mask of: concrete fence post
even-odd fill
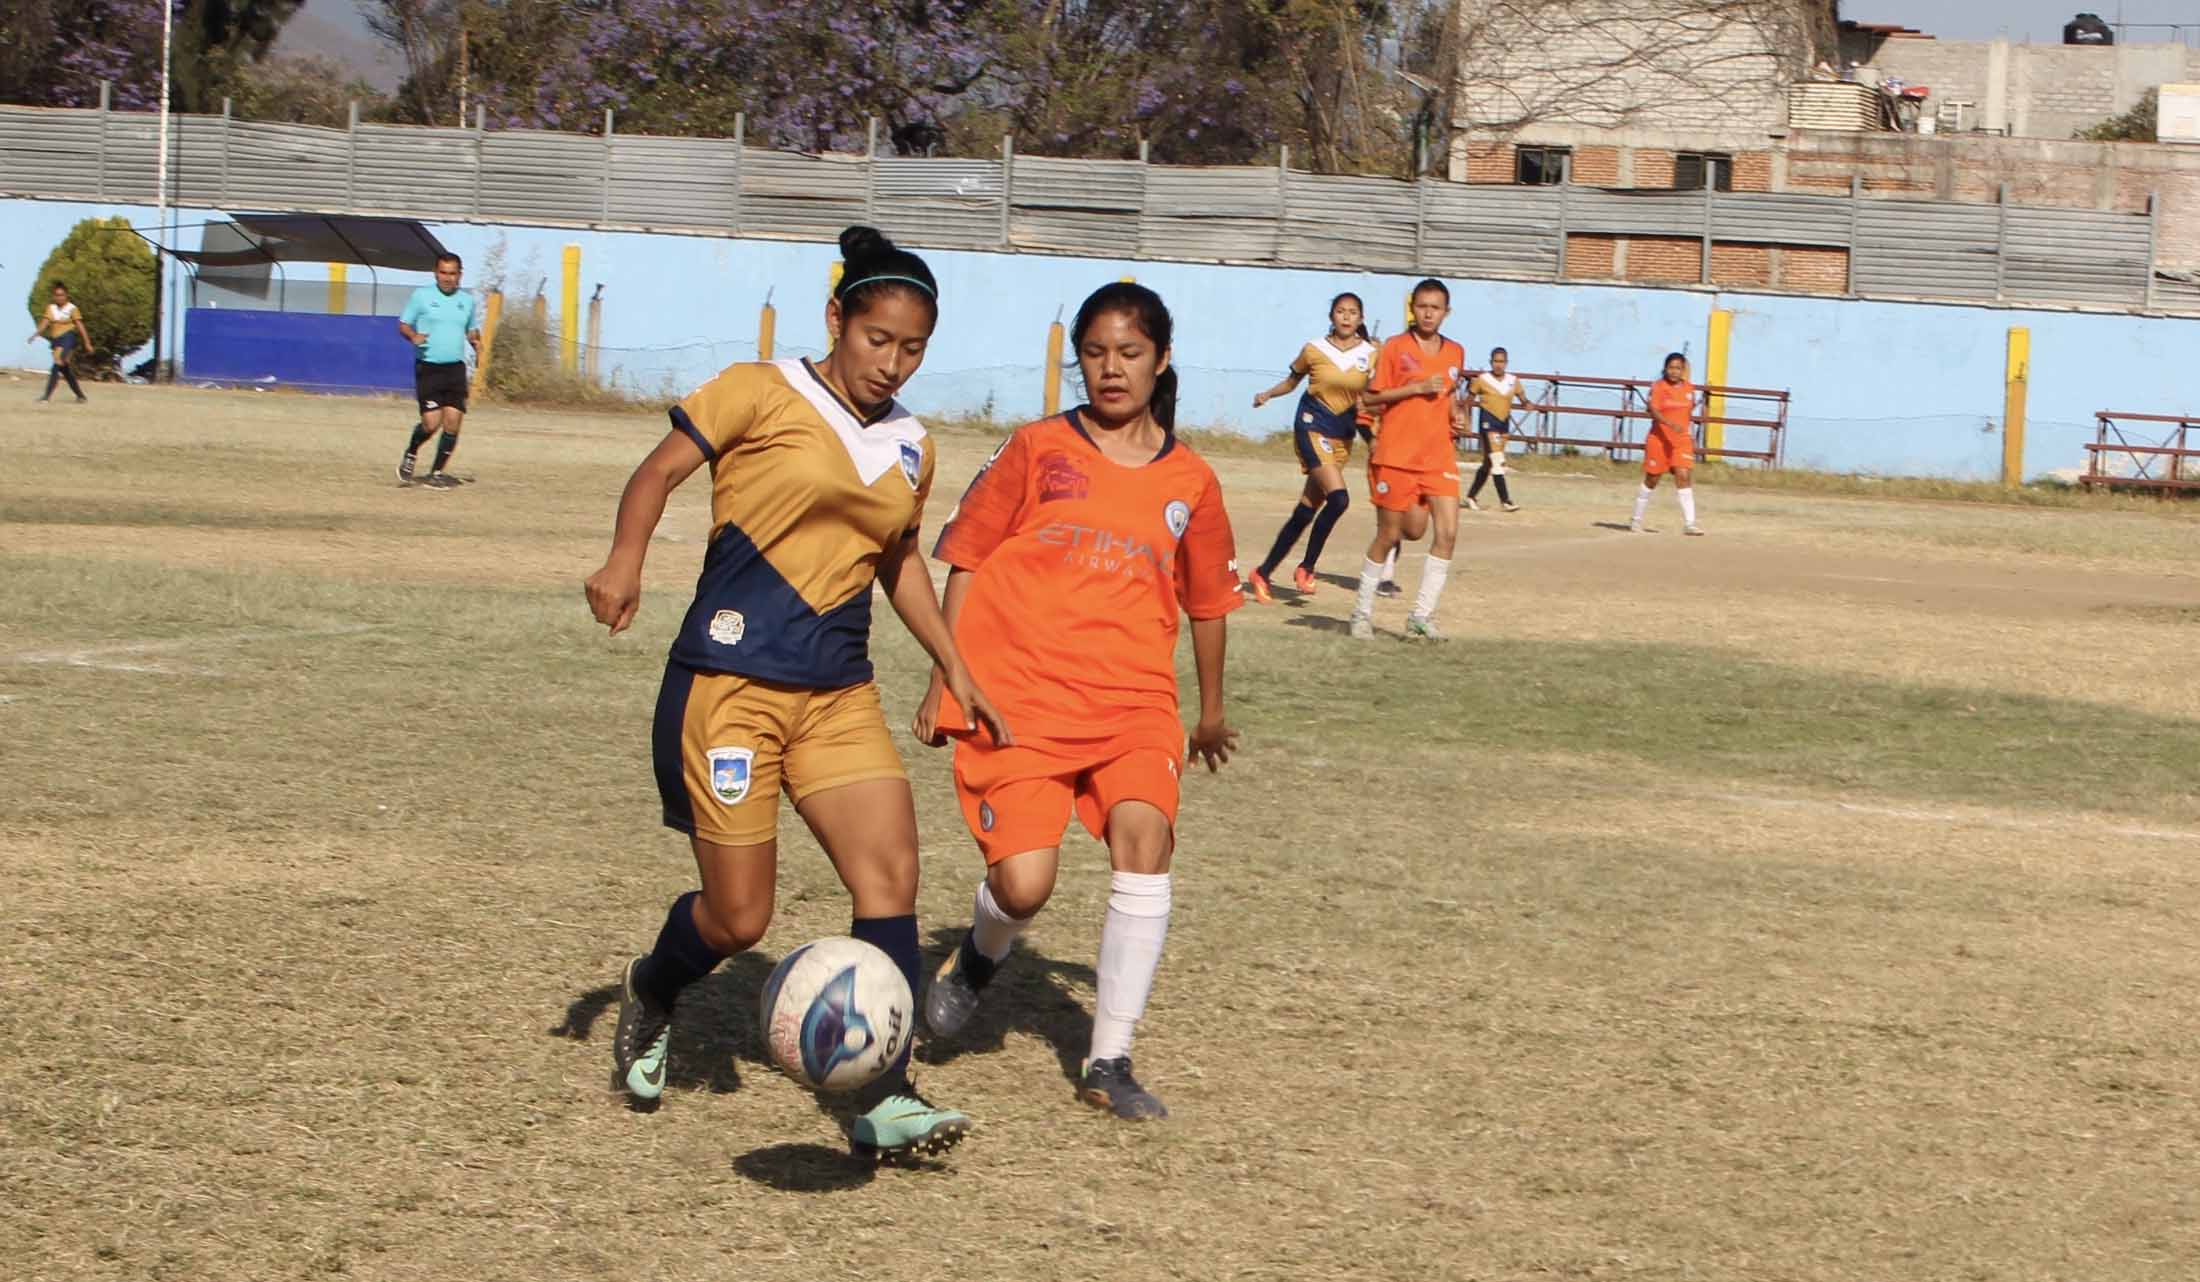
[[[474,183],[473,187],[472,216],[477,222],[481,216],[484,161],[485,107],[477,105],[473,130]]]
[[[357,188],[357,146],[359,119],[359,108],[356,100],[352,100],[348,105],[347,113],[345,207],[347,211],[354,212],[358,211]]]
[[[1004,134],[1001,147],[1002,179],[1002,197],[999,238],[1003,250],[1013,247],[1013,204],[1015,156],[1012,134]]]
[[[1997,302],[2005,301],[2008,254],[2009,222],[2009,185],[2004,183],[1999,185],[1997,196],[1996,252],[1995,265],[1996,272],[1994,296]]]
[[[611,221],[611,196],[613,184],[613,157],[615,118],[613,109],[607,107],[604,112],[603,140],[602,183],[600,223],[607,224]]]
[[[867,125],[866,160],[865,222],[875,227],[877,220],[876,212],[878,179],[877,174],[877,146],[879,126],[879,119],[874,116],[869,118]]]
[[[2161,218],[2159,192],[2150,192],[2147,199],[2146,210],[2148,221],[2148,246],[2142,308],[2143,312],[2152,313],[2156,311],[2156,282]]]
[[[97,196],[104,202],[108,197],[108,168],[107,161],[108,139],[108,120],[111,107],[112,82],[102,81],[100,85],[98,113],[97,174]]]
[[[221,163],[217,199],[218,203],[226,207],[228,200],[228,186],[231,163],[232,100],[225,96],[222,101],[221,140]]]
[[[737,235],[742,227],[743,187],[745,179],[745,113],[736,113],[733,141],[734,153],[734,176],[730,229]]]

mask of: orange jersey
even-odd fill
[[[1020,736],[1091,739],[1145,712],[1179,716],[1174,652],[1182,612],[1200,620],[1220,618],[1243,603],[1230,526],[1215,473],[1203,459],[1171,434],[1157,456],[1141,467],[1125,467],[1100,453],[1074,411],[1019,428],[973,481],[934,548],[936,558],[975,575],[956,622],[956,642],[972,674]],[[942,725],[962,725],[966,719],[951,697],[943,701]]]
[[[1692,437],[1691,421],[1698,387],[1688,382],[1676,384],[1661,378],[1653,385],[1648,398],[1654,426],[1676,436]]]
[[[1456,456],[1451,434],[1451,388],[1456,385],[1465,362],[1463,349],[1457,342],[1440,336],[1436,353],[1424,352],[1418,338],[1410,332],[1386,340],[1377,359],[1371,386],[1376,391],[1389,391],[1438,373],[1446,376],[1446,389],[1441,392],[1418,395],[1386,405],[1382,411],[1382,427],[1372,452],[1371,465],[1418,471],[1440,471],[1452,467]]]

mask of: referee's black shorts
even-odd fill
[[[415,361],[416,397],[422,413],[441,408],[449,408],[463,412],[467,409],[468,379],[466,362],[462,361],[438,362]]]

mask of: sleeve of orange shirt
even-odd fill
[[[674,427],[692,438],[711,463],[745,436],[753,425],[768,382],[780,376],[768,366],[749,363],[732,365],[698,388],[669,411]]]
[[[1369,389],[1378,392],[1393,390],[1404,381],[1399,368],[1398,349],[1387,341],[1379,351]]]
[[[1196,621],[1221,618],[1245,603],[1236,566],[1234,536],[1217,484],[1210,480],[1195,505],[1177,551],[1175,574],[1178,599],[1186,613]]]
[[[934,558],[962,570],[976,570],[1014,529],[1028,494],[1029,450],[1025,432],[1020,430],[1001,446],[971,482],[955,512],[951,516],[934,549]]]

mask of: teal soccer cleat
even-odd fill
[[[642,1107],[654,1107],[662,1095],[666,1079],[671,1011],[659,1007],[637,987],[636,973],[643,959],[637,957],[628,963],[622,976],[619,1017],[614,1042],[615,1084]]]
[[[968,1133],[972,1124],[968,1116],[958,1111],[937,1106],[918,1093],[913,1085],[906,1084],[855,1118],[851,1133],[851,1145],[856,1156],[885,1161],[912,1154],[939,1155],[956,1146]]]

